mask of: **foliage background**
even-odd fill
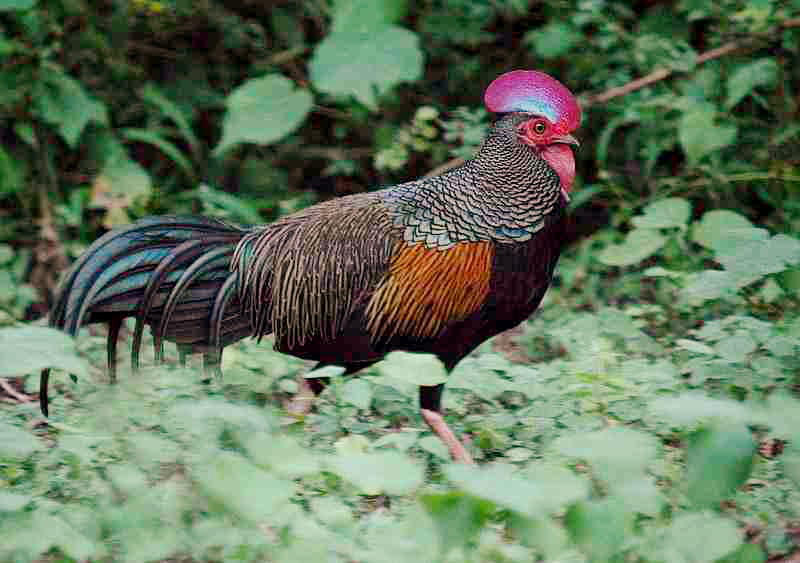
[[[492,1],[164,1],[0,0],[0,320],[8,327],[0,331],[0,485],[0,558],[11,560],[195,560],[516,561],[735,561],[798,560],[800,449],[798,442],[800,231],[800,66],[800,3],[795,0]],[[147,214],[200,213],[243,223],[264,223],[315,201],[415,178],[471,155],[490,121],[479,100],[492,78],[515,67],[550,72],[580,96],[584,109],[570,244],[542,313],[519,330],[483,347],[450,377],[446,403],[452,424],[471,438],[481,469],[450,466],[416,414],[412,374],[436,379],[438,366],[399,356],[360,378],[338,382],[316,402],[313,414],[296,414],[303,364],[247,343],[226,352],[226,380],[204,384],[194,371],[163,367],[110,388],[103,380],[101,337],[92,331],[79,341],[82,362],[73,343],[31,323],[45,312],[61,270],[104,230]],[[77,384],[64,377],[49,425],[42,424],[30,399],[38,383],[29,374],[47,364],[78,374]],[[629,86],[640,77],[651,77],[643,89]]]

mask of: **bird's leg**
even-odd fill
[[[109,375],[111,382],[116,382],[117,360],[117,342],[123,319],[122,317],[114,317],[109,322],[107,338],[107,362]]]
[[[420,387],[420,411],[423,418],[436,435],[443,441],[455,461],[467,464],[474,465],[474,461],[469,453],[461,442],[455,435],[452,430],[445,421],[441,413],[441,398],[444,385],[440,384],[435,386],[424,386]]]

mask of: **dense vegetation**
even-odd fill
[[[0,561],[33,561],[532,561],[796,562],[800,556],[800,237],[800,3],[796,0],[549,0],[545,1],[407,0],[223,1],[0,1]],[[535,68],[551,73],[580,95],[584,108],[571,240],[543,309],[520,330],[486,343],[451,374],[444,399],[450,424],[470,442],[479,467],[455,466],[418,416],[415,385],[441,381],[442,369],[432,358],[398,353],[358,378],[340,378],[307,410],[299,383],[309,366],[249,340],[225,351],[222,380],[206,381],[194,367],[178,367],[174,348],[168,366],[151,366],[135,378],[123,367],[117,385],[107,383],[103,334],[89,329],[75,342],[35,320],[45,311],[61,270],[103,230],[150,213],[203,213],[243,223],[262,223],[321,199],[413,178],[470,156],[490,120],[479,101],[488,81],[510,68]],[[38,368],[58,367],[51,418],[44,422],[35,403]]]

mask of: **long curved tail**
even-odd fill
[[[127,227],[109,232],[94,242],[74,264],[61,283],[57,300],[50,313],[50,325],[75,337],[83,325],[105,321],[109,326],[107,348],[110,376],[115,377],[117,339],[122,322],[127,317],[136,317],[132,348],[132,366],[137,370],[144,325],[150,325],[153,335],[156,358],[161,359],[164,340],[176,342],[183,351],[204,351],[207,362],[218,364],[222,347],[251,334],[249,317],[243,313],[237,294],[237,276],[230,271],[230,263],[238,242],[250,231],[215,220],[195,217],[153,217],[143,219]],[[48,370],[43,370],[40,383],[40,404],[43,414],[48,415]]]

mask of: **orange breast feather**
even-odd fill
[[[387,278],[381,283],[372,297],[367,308],[368,328],[375,341],[384,341],[396,336],[401,336],[424,339],[436,337],[447,324],[465,319],[479,308],[488,295],[494,251],[492,243],[487,242],[459,243],[446,250],[429,249],[422,244],[405,247],[393,258]]]

